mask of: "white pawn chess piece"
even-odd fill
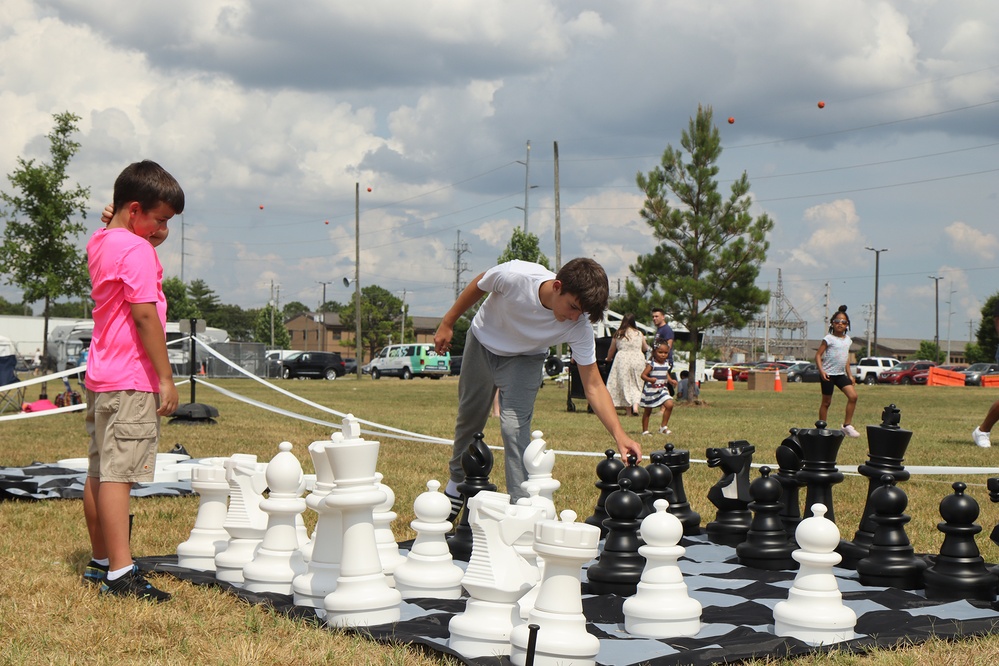
[[[228,546],[229,534],[224,528],[227,512],[227,501],[229,494],[229,485],[224,466],[219,465],[192,465],[191,474],[192,490],[198,494],[200,498],[198,511],[194,526],[188,539],[177,546],[178,565],[185,568],[206,571],[215,571],[215,557]]]
[[[441,484],[434,479],[427,482],[427,491],[417,497],[413,506],[416,517],[410,524],[417,536],[408,555],[394,571],[395,586],[404,599],[421,597],[443,599],[458,599],[461,595],[461,581],[464,571],[454,563],[446,541],[445,535],[453,529],[453,525],[447,518],[451,510],[450,501],[439,489]]]
[[[290,595],[293,591],[292,584],[295,577],[306,573],[307,568],[301,553],[298,531],[298,519],[306,508],[305,499],[301,497],[305,487],[305,480],[301,464],[291,452],[293,444],[283,441],[279,446],[279,452],[268,463],[265,477],[270,491],[268,497],[260,501],[260,509],[268,515],[266,532],[252,560],[243,568],[244,588],[252,592],[270,592]]]
[[[792,552],[792,556],[800,565],[786,601],[778,602],[774,608],[775,632],[776,636],[790,636],[812,645],[829,644],[854,639],[857,614],[844,604],[832,568],[843,559],[835,550],[840,541],[840,533],[836,524],[824,517],[827,510],[825,505],[817,503],[811,506],[812,516],[800,522],[795,531],[795,539],[800,548]]]
[[[335,590],[324,599],[327,624],[337,627],[365,626],[395,622],[401,618],[401,594],[390,586],[382,571],[373,525],[373,508],[385,501],[385,493],[378,487],[375,476],[379,443],[360,438],[360,426],[351,414],[343,419],[343,440],[330,442],[326,447],[336,484],[324,501],[342,513],[342,552],[339,575]]]
[[[325,501],[335,484],[333,471],[325,449],[331,441],[343,441],[342,432],[334,432],[330,440],[313,442],[309,448],[317,473],[316,489],[306,497],[306,505],[319,515],[312,538],[308,545],[309,554],[306,573],[293,579],[293,603],[297,605],[314,608],[321,619],[326,615],[324,600],[335,589],[340,570],[342,531],[341,513]]]
[[[554,510],[553,495],[562,484],[551,476],[555,461],[555,452],[548,449],[541,430],[532,431],[532,440],[525,450],[523,461],[527,474],[527,478],[521,485],[526,492],[529,484],[535,484],[539,489],[539,494],[551,502]]]
[[[654,501],[655,512],[642,519],[640,534],[645,544],[639,548],[639,554],[646,558],[646,563],[635,595],[626,599],[623,605],[625,620],[625,630],[631,635],[657,639],[696,635],[700,631],[702,606],[697,600],[690,598],[677,562],[686,550],[678,544],[683,534],[683,525],[677,517],[667,511],[669,504],[665,499]]]
[[[525,531],[532,531],[542,514],[536,507],[510,504],[510,495],[491,491],[481,491],[468,500],[469,522],[473,536],[473,546],[467,569],[461,583],[469,595],[464,612],[456,615],[450,620],[448,646],[468,658],[506,654],[510,651],[510,633],[515,625],[520,624],[517,601],[539,581],[537,569],[524,560],[514,548],[514,543]]]
[[[383,572],[386,576],[390,585],[394,587],[395,583],[393,575],[398,566],[406,559],[400,552],[391,527],[392,522],[396,519],[397,515],[392,509],[395,502],[395,493],[390,487],[382,482],[384,476],[380,473],[375,473],[378,488],[385,494],[386,498],[383,502],[374,507],[372,516],[377,547]]]
[[[267,463],[258,463],[255,455],[245,454],[234,454],[222,462],[230,488],[229,505],[224,527],[230,538],[226,549],[215,555],[216,579],[240,587],[243,582],[242,568],[251,560],[266,531],[267,515],[258,507],[267,484],[264,475]]]
[[[568,510],[561,512],[561,520],[541,520],[535,526],[535,550],[544,563],[544,572],[536,601],[529,615],[529,623],[520,624],[512,629],[510,661],[517,666],[526,664],[530,633],[529,624],[535,624],[539,626],[533,663],[539,666],[592,666],[600,648],[599,639],[586,631],[586,619],[582,611],[580,580],[581,566],[597,557],[600,532],[599,527],[576,522],[576,513]]]

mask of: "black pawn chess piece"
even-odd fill
[[[797,472],[801,470],[803,456],[801,446],[797,438],[798,428],[791,428],[788,435],[776,449],[776,459],[778,467],[775,477],[780,484],[782,489],[781,498],[782,508],[780,516],[786,533],[793,542],[795,532],[802,519],[800,508],[800,489],[803,484],[797,477]]]
[[[642,519],[648,515],[649,510],[647,509],[650,495],[648,488],[651,480],[649,472],[643,467],[639,465],[637,457],[629,454],[628,463],[618,474],[618,486],[624,478],[630,480],[630,490],[639,496],[643,504],[643,509],[638,519]]]
[[[899,427],[900,411],[893,403],[883,409],[881,425],[870,425],[866,427],[869,445],[869,456],[867,461],[858,468],[859,473],[869,479],[868,494],[861,521],[852,541],[842,540],[837,550],[843,558],[843,567],[855,568],[858,561],[866,557],[872,542],[876,525],[873,518],[872,494],[883,485],[881,480],[884,475],[891,475],[897,483],[910,479],[910,474],[902,465],[906,450],[913,433]]]
[[[797,479],[806,486],[806,493],[804,518],[812,517],[811,507],[818,503],[826,507],[825,517],[835,523],[833,505],[832,486],[844,480],[844,476],[836,466],[838,452],[845,434],[840,430],[827,430],[825,421],[817,421],[814,429],[799,429],[796,434],[801,445],[803,456],[802,468],[796,475]]]
[[[709,523],[706,527],[709,538],[714,542],[725,545],[736,546],[744,540],[752,522],[752,514],[748,508],[751,497],[749,493],[749,476],[752,458],[755,447],[744,440],[730,441],[727,448],[710,448],[706,450],[707,463],[709,467],[720,467],[724,476],[708,491],[708,498],[718,509],[715,520]]]
[[[677,517],[682,522],[684,535],[689,536],[701,534],[700,522],[702,517],[690,507],[683,483],[683,475],[690,467],[690,456],[688,450],[676,450],[672,443],[668,443],[663,452],[663,462],[670,470],[672,474],[670,485],[673,492],[674,499],[670,501],[669,512]]]
[[[750,494],[753,500],[748,507],[753,513],[752,523],[744,541],[735,547],[740,564],[754,568],[773,571],[797,568],[798,564],[791,555],[796,546],[788,538],[780,514],[783,505],[780,501],[782,489],[780,482],[774,477],[770,476],[771,468],[763,465],[760,469],[760,477],[753,481],[750,487]]]
[[[608,496],[619,488],[617,483],[618,475],[625,466],[621,460],[615,457],[615,451],[608,448],[605,452],[606,459],[599,462],[596,467],[596,472],[599,480],[595,484],[600,491],[593,514],[583,522],[598,527],[601,531],[601,539],[607,535],[607,529],[602,522],[608,517],[605,508],[605,503]]]
[[[645,515],[649,515],[656,512],[654,505],[656,500],[663,499],[672,504],[674,497],[670,484],[672,480],[672,473],[669,468],[664,462],[664,453],[656,451],[650,455],[651,462],[645,468],[649,475],[648,494],[645,504],[646,508]]]
[[[911,518],[903,512],[908,504],[905,492],[896,486],[895,478],[889,473],[880,477],[881,484],[868,498],[873,512],[872,521],[875,526],[867,556],[857,562],[856,567],[861,584],[872,586],[880,586],[911,590],[923,588],[923,575],[928,563],[915,555],[904,527]]]
[[[597,562],[586,570],[589,592],[595,594],[616,594],[620,596],[631,596],[636,593],[646,562],[638,550],[643,544],[639,534],[641,523],[640,516],[644,508],[641,498],[630,490],[631,482],[627,477],[619,481],[620,488],[609,495],[606,501],[607,518],[605,523],[608,530],[603,549]]]
[[[971,497],[964,494],[967,484],[956,482],[952,485],[954,493],[945,497],[940,503],[940,513],[944,520],[936,526],[945,536],[939,554],[935,556],[933,564],[924,572],[925,592],[927,599],[942,600],[974,599],[992,602],[996,597],[997,577],[986,566],[974,538],[983,528],[973,522],[979,516],[979,504]]]
[[[468,520],[468,499],[483,491],[495,491],[497,487],[488,480],[494,463],[493,454],[484,441],[484,436],[481,432],[475,434],[472,444],[462,455],[461,463],[465,476],[465,480],[456,487],[465,499],[460,518],[453,535],[448,538],[448,546],[453,558],[467,561],[471,554],[473,542],[472,532]]]

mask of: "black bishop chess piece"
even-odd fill
[[[986,567],[974,537],[983,529],[975,522],[980,510],[977,501],[964,493],[967,485],[962,482],[952,483],[954,493],[947,496],[940,503],[940,513],[944,521],[936,526],[945,535],[939,554],[933,558],[933,564],[924,572],[925,594],[928,599],[945,600],[973,599],[991,602],[995,600],[999,578]]]
[[[844,476],[836,466],[838,452],[845,434],[839,429],[831,430],[826,428],[827,423],[821,420],[816,422],[814,429],[799,429],[796,434],[803,453],[802,469],[796,474],[796,478],[806,486],[806,494],[804,518],[812,517],[811,507],[818,503],[826,507],[825,517],[835,523],[832,492],[833,485],[844,481]]]
[[[670,485],[674,497],[667,510],[679,519],[683,527],[683,533],[687,536],[697,535],[701,533],[700,522],[702,516],[691,508],[685,490],[683,482],[683,475],[690,467],[690,455],[688,450],[676,450],[673,443],[667,443],[663,452],[663,463],[671,470],[672,478]]]
[[[882,476],[891,475],[896,483],[908,480],[911,474],[902,466],[906,450],[913,433],[900,427],[900,411],[893,403],[883,409],[881,425],[868,425],[866,429],[869,445],[869,456],[867,461],[858,467],[859,473],[869,479],[868,494],[861,521],[852,541],[842,540],[837,550],[843,558],[842,567],[855,568],[860,560],[866,557],[872,542],[876,525],[873,519],[874,509],[872,505],[872,496],[876,490],[882,486]]]
[[[896,486],[894,475],[886,474],[879,479],[881,484],[868,496],[874,530],[868,549],[868,554],[857,562],[856,567],[862,585],[890,587],[907,590],[923,589],[923,575],[928,563],[924,559],[917,557],[905,531],[905,526],[911,519],[904,512],[908,501],[905,492]]]
[[[608,516],[605,523],[608,530],[603,549],[597,563],[586,569],[589,592],[595,594],[615,594],[619,596],[631,596],[636,593],[646,562],[645,558],[638,552],[643,543],[639,534],[641,523],[640,516],[644,509],[642,499],[630,489],[631,483],[627,477],[619,481],[620,488],[608,496],[605,505]]]
[[[620,486],[622,480],[627,479],[630,483],[630,490],[639,496],[643,504],[643,509],[639,517],[640,521],[650,513],[649,504],[649,499],[651,495],[649,488],[651,478],[649,473],[646,468],[639,465],[637,457],[633,455],[628,455],[628,464],[618,473],[618,485]]]
[[[481,491],[495,491],[497,487],[489,481],[489,475],[492,470],[494,460],[492,452],[484,441],[484,436],[481,432],[475,434],[473,441],[466,451],[462,454],[461,463],[465,476],[465,480],[456,487],[465,499],[460,518],[453,535],[448,538],[448,547],[453,558],[467,561],[471,554],[473,542],[472,532],[468,520],[468,500]]]
[[[781,497],[782,509],[780,514],[781,520],[788,538],[793,542],[796,529],[802,519],[800,508],[800,489],[803,484],[797,477],[797,473],[802,467],[803,455],[800,443],[797,438],[798,428],[791,428],[788,435],[776,449],[775,455],[778,466],[775,476],[782,489]]]
[[[752,523],[744,541],[736,546],[736,552],[740,563],[749,567],[771,571],[794,569],[799,565],[791,556],[796,546],[788,537],[780,515],[783,505],[780,500],[782,489],[781,483],[774,477],[770,476],[771,468],[763,465],[759,471],[761,476],[753,481],[750,487],[751,501],[748,508],[753,512]]]
[[[607,537],[607,529],[602,522],[608,517],[605,508],[605,503],[608,496],[619,488],[617,481],[619,472],[626,466],[621,460],[615,457],[616,453],[613,449],[606,449],[605,454],[606,458],[597,464],[596,469],[598,480],[595,485],[600,491],[597,502],[592,515],[583,521],[587,524],[598,527],[601,531],[601,538]]]
[[[674,495],[670,484],[672,480],[672,473],[667,465],[665,465],[663,452],[657,451],[650,455],[650,464],[645,467],[649,475],[648,495],[645,502],[646,509],[645,516],[656,513],[655,504],[658,499],[663,499],[672,504]]]
[[[706,526],[707,534],[712,541],[723,545],[736,546],[744,540],[752,522],[752,514],[748,507],[751,497],[749,493],[750,482],[749,477],[752,459],[755,447],[744,440],[730,441],[727,448],[707,448],[706,453],[708,467],[719,467],[724,475],[709,491],[707,497],[718,510],[715,519]]]

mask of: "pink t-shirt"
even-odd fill
[[[167,304],[162,287],[162,268],[155,250],[149,242],[126,229],[117,228],[96,230],[87,245],[88,264],[92,285],[94,330],[87,362],[86,378],[87,388],[96,392],[131,390],[159,393],[159,379],[139,337],[130,307],[134,303],[155,303],[161,325],[165,329]]]

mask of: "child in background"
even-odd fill
[[[676,384],[676,380],[671,376],[669,358],[670,347],[668,342],[656,339],[652,354],[641,376],[644,383],[643,392],[640,404],[643,408],[642,421],[643,435],[650,435],[648,428],[651,415],[653,408],[662,407],[662,421],[658,431],[661,434],[673,434],[668,425],[673,407],[673,398],[668,387]]]
[[[851,373],[849,361],[849,349],[853,341],[846,333],[851,328],[846,305],[841,305],[831,319],[829,331],[820,344],[816,354],[816,364],[820,371],[822,396],[819,412],[819,420],[826,421],[829,408],[831,404],[834,386],[839,388],[848,399],[842,429],[843,433],[854,439],[861,435],[851,424],[857,401],[857,394],[855,388],[855,381]]]

